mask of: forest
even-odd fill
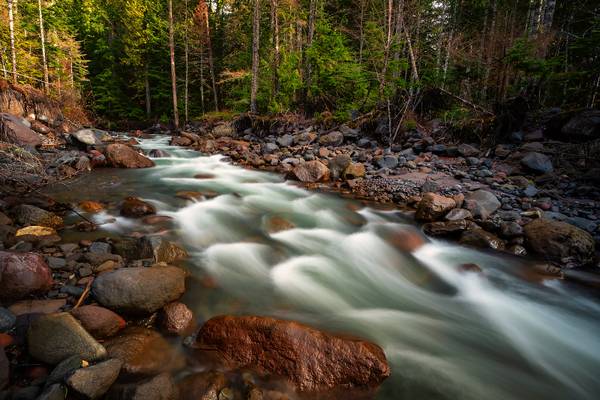
[[[41,88],[54,97],[69,96],[80,100],[98,119],[173,122],[177,113],[184,122],[212,113],[303,113],[310,116],[329,115],[343,121],[379,109],[410,122],[410,114],[424,104],[429,110],[434,102],[428,94],[440,92],[461,101],[435,105],[436,116],[448,120],[459,120],[472,111],[492,113],[509,98],[524,96],[533,110],[544,107],[592,108],[598,104],[600,81],[600,17],[595,0],[558,1],[554,0],[337,0],[333,1],[261,0],[247,1],[225,0],[209,1],[175,0],[163,1],[137,0],[8,0],[1,9],[0,50],[2,74],[8,80]]]

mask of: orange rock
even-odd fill
[[[93,201],[84,201],[80,203],[79,202],[79,207],[83,210],[90,213],[97,213],[103,210],[104,210],[104,206],[101,203]]]

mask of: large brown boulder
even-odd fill
[[[53,283],[51,271],[42,256],[32,253],[19,253],[0,251],[0,300],[16,300],[24,298],[32,294],[46,291],[50,289]]]
[[[19,118],[6,113],[0,113],[0,140],[16,144],[22,146],[29,146],[36,147],[42,145],[43,136],[35,132],[31,129]]]
[[[111,144],[105,149],[105,154],[109,164],[114,167],[119,168],[149,168],[154,166],[155,164],[152,160],[139,153],[131,147],[124,144]]]
[[[314,161],[310,161],[300,164],[294,168],[293,172],[297,179],[305,183],[311,183],[329,180],[330,174],[329,168],[319,161],[315,160]]]
[[[73,310],[71,313],[91,335],[98,339],[103,339],[112,336],[125,327],[126,324],[125,320],[115,313],[105,308],[94,305],[87,305]]]
[[[426,193],[418,205],[416,215],[416,219],[423,221],[434,221],[440,219],[445,216],[448,212],[456,207],[456,203],[454,199],[433,193]]]
[[[378,387],[390,374],[390,369],[382,349],[376,345],[360,339],[338,336],[320,331],[296,322],[263,317],[247,316],[243,317],[221,316],[212,319],[205,323],[197,335],[197,345],[200,350],[205,349],[212,353],[226,369],[250,369],[262,374],[268,374],[283,377],[290,381],[298,391],[309,392],[316,392],[334,389],[368,389]]]
[[[525,226],[524,231],[527,243],[534,252],[545,257],[551,261],[560,262],[564,262],[577,265],[582,265],[591,262],[595,253],[595,243],[594,239],[588,232],[567,223],[563,222],[545,219],[537,219]]]

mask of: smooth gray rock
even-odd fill
[[[76,371],[68,378],[67,382],[68,386],[78,393],[92,400],[99,398],[107,392],[118,377],[123,364],[121,360],[112,359],[87,368],[83,368]]]
[[[396,156],[390,155],[386,155],[388,156],[379,157],[376,161],[377,165],[381,168],[387,168],[392,169],[397,167],[399,163],[398,159]]]
[[[111,246],[109,243],[103,242],[94,242],[89,246],[88,251],[91,253],[102,254],[106,254],[111,252]]]
[[[95,340],[80,324],[71,314],[67,313],[54,314],[44,315],[32,322],[27,333],[27,337],[29,349],[29,353],[35,358],[46,363],[54,365],[72,356],[78,356],[85,360],[92,361],[100,360],[106,357],[106,349]]]
[[[286,134],[277,139],[277,144],[282,147],[289,147],[293,145],[294,139],[292,135]]]
[[[493,193],[483,190],[479,190],[474,192],[468,193],[465,197],[465,208],[469,210],[476,218],[486,219],[501,207],[501,203]]]
[[[57,383],[61,383],[65,381],[65,379],[75,371],[83,367],[83,361],[80,356],[76,355],[77,356],[72,356],[60,362],[52,371],[48,377],[46,381],[46,385],[49,385]]]
[[[467,219],[471,219],[472,217],[472,213],[465,209],[461,209],[457,208],[452,210],[445,216],[445,220],[450,221],[457,221]]]
[[[180,298],[185,290],[185,272],[179,268],[168,266],[169,267],[135,268],[126,268],[102,274],[95,279],[92,288],[95,298],[105,307],[127,313],[142,314],[149,314],[158,310],[167,304]]]
[[[549,173],[553,171],[553,167],[552,162],[549,157],[541,153],[531,152],[522,157],[521,164],[529,169],[534,172],[541,174]]]
[[[71,134],[73,138],[82,143],[88,145],[99,145],[103,143],[97,136],[95,131],[91,129],[83,129],[78,131]]]

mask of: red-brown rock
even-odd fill
[[[311,183],[329,180],[330,174],[329,168],[319,161],[315,160],[314,161],[310,161],[300,164],[294,168],[293,172],[299,181],[306,183]]]
[[[456,203],[454,199],[443,196],[433,193],[425,193],[417,208],[416,217],[418,220],[425,221],[434,221],[441,218],[447,214],[448,212],[456,207]]]
[[[222,389],[226,387],[227,383],[225,375],[219,372],[210,371],[208,372],[203,372],[190,375],[181,380],[178,385],[181,400],[200,400],[217,399]]]
[[[169,334],[178,335],[184,335],[193,329],[193,319],[194,319],[192,311],[184,304],[179,302],[174,302],[166,305],[162,310],[160,314],[161,327]]]
[[[114,167],[119,168],[149,168],[155,166],[154,162],[127,145],[123,144],[110,144],[106,149],[105,154],[109,164]]]
[[[120,214],[126,217],[135,218],[142,217],[148,215],[152,215],[156,213],[156,209],[153,205],[135,197],[127,197],[122,204]]]
[[[16,300],[21,299],[29,295],[49,290],[52,286],[53,282],[51,272],[43,257],[37,254],[31,253],[17,253],[0,251],[0,300]]]
[[[126,326],[125,320],[115,313],[105,308],[93,305],[87,305],[73,310],[71,313],[92,336],[97,339],[103,339],[114,335]]]
[[[268,374],[283,377],[290,381],[298,391],[315,392],[333,389],[365,389],[377,387],[390,375],[390,369],[382,349],[375,344],[356,338],[338,336],[320,331],[296,322],[263,317],[245,316],[247,317],[221,316],[212,319],[205,323],[197,335],[197,346],[200,351],[207,350],[216,357],[218,362],[228,369],[249,369],[261,374]]]

